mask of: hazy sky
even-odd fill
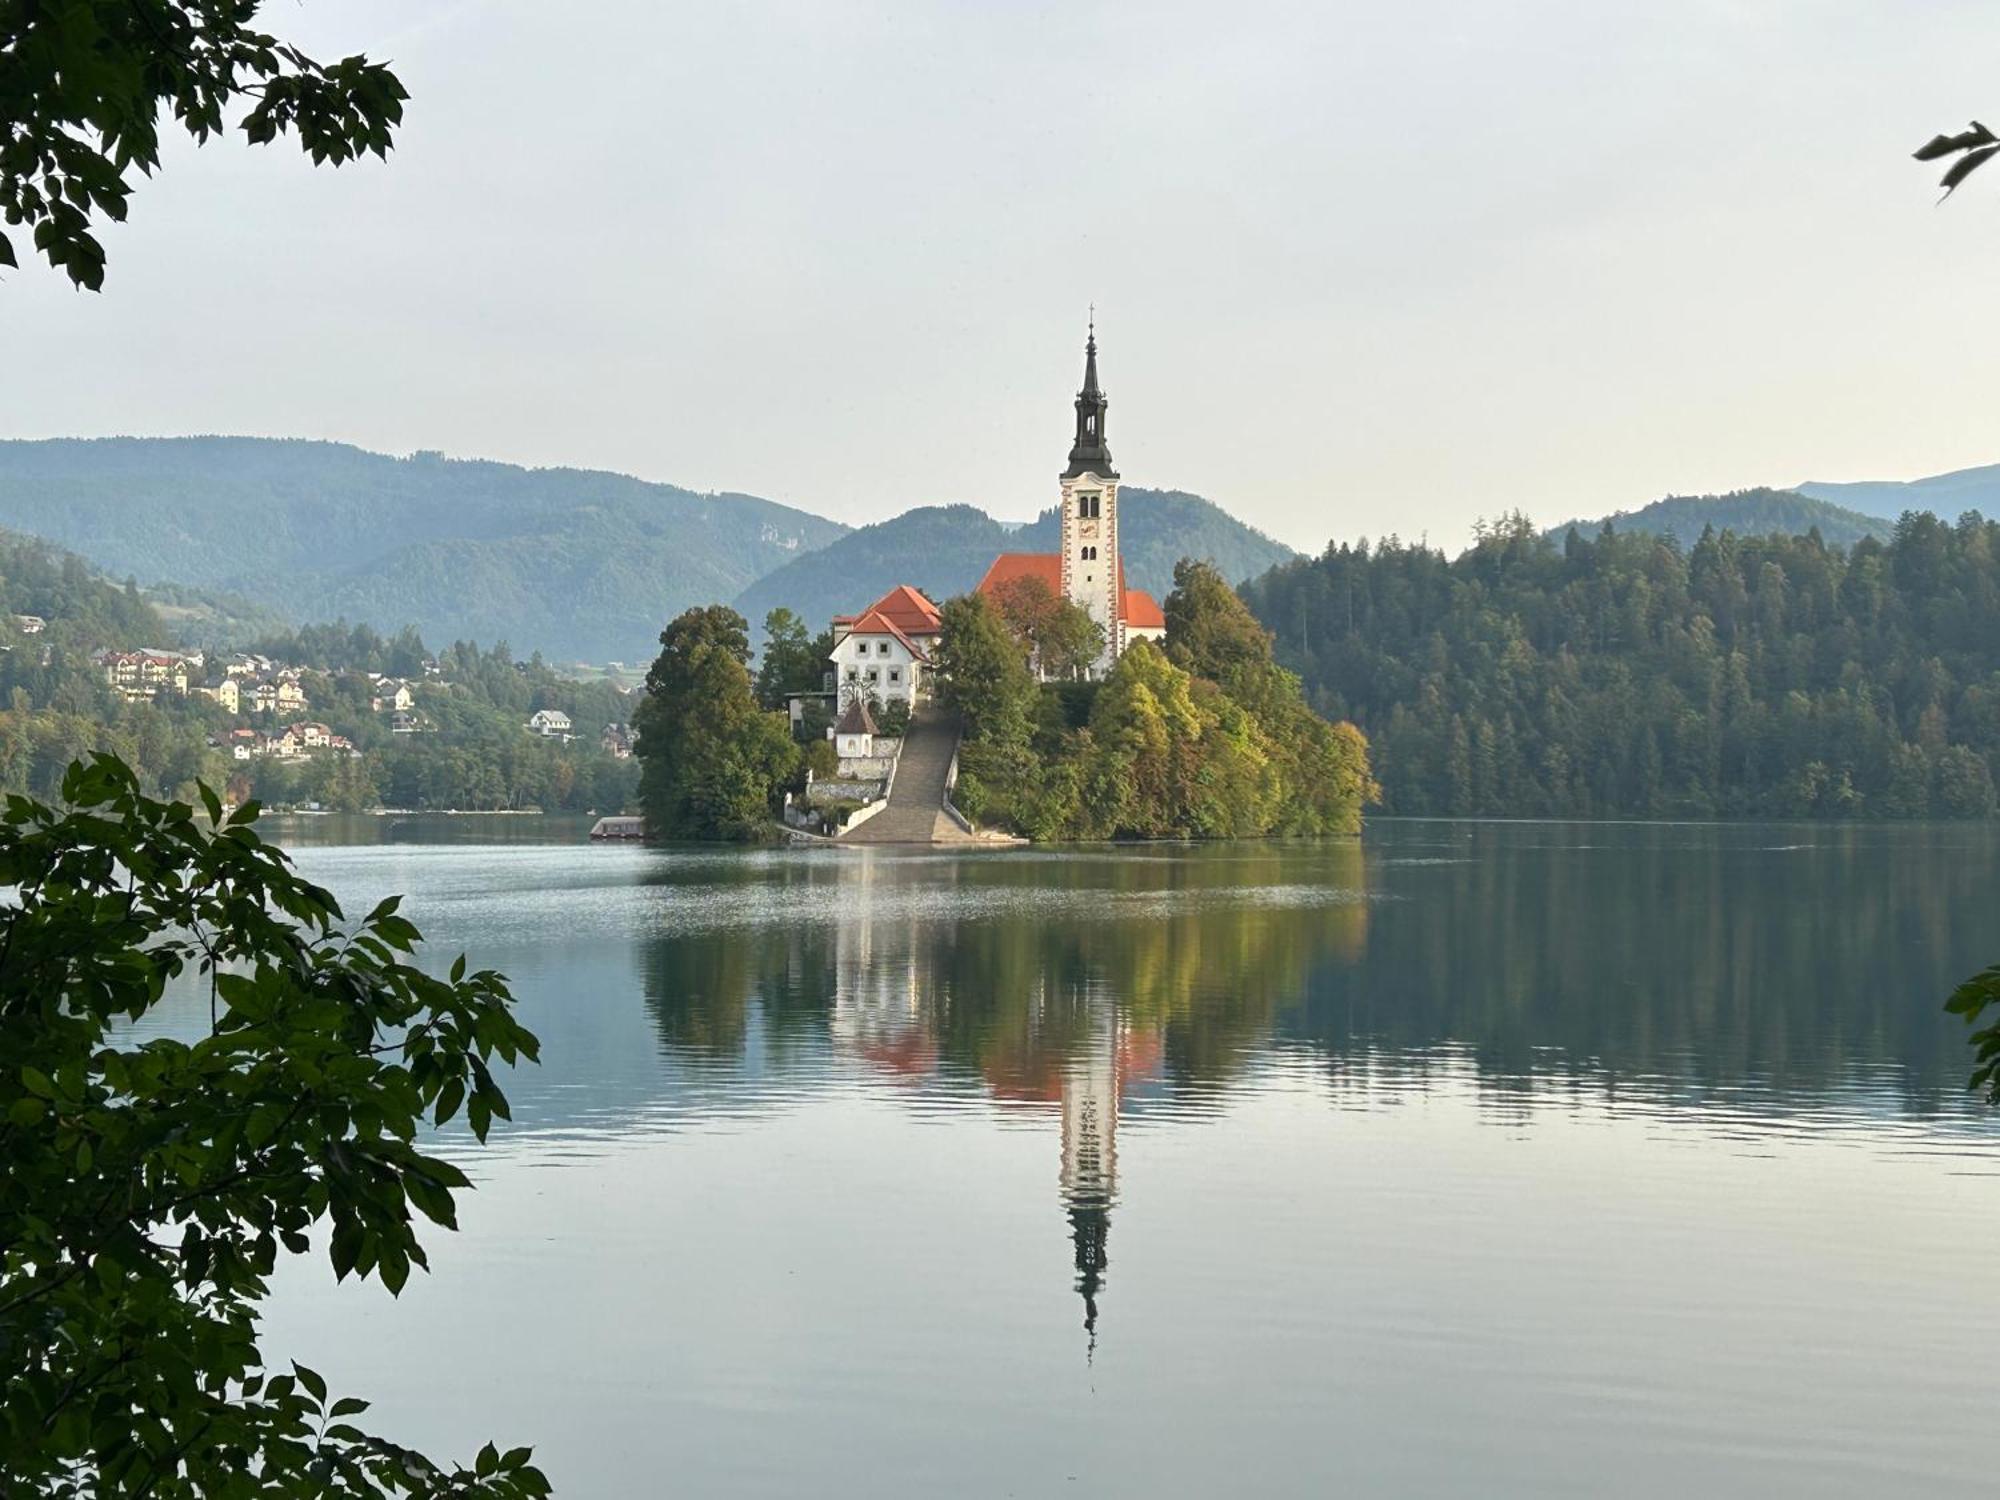
[[[1296,546],[1391,532],[1458,543],[1474,518],[1519,506],[1544,522],[1639,505],[1662,494],[1805,480],[1907,477],[2000,460],[2000,167],[1936,210],[1933,171],[1907,154],[1933,131],[2000,114],[2000,7],[1947,3],[1737,0],[1370,3],[924,4],[310,0],[266,7],[268,26],[328,55],[359,49],[394,60],[414,99],[390,162],[316,172],[292,147],[177,146],[108,242],[107,291],[86,296],[35,264],[0,284],[0,435],[221,432],[329,437],[373,447],[616,469],[703,489],[744,489],[859,523],[917,504],[961,500],[1021,518],[1050,502],[1067,448],[1086,303],[1097,302],[1113,451],[1128,482],[1198,490]]]

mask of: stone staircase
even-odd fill
[[[970,843],[978,841],[944,813],[947,778],[961,732],[955,719],[929,707],[914,714],[906,731],[886,808],[839,838],[839,842],[854,844],[917,844]]]

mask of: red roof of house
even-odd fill
[[[849,635],[888,635],[899,641],[917,661],[929,662],[928,651],[884,612],[872,608],[851,625]],[[939,633],[939,628],[935,624],[922,634],[933,637]]]
[[[979,593],[992,596],[1004,588],[1024,579],[1037,578],[1059,597],[1062,592],[1060,555],[1054,554],[1003,553],[996,557],[976,588]],[[1120,557],[1118,571],[1122,621],[1130,628],[1163,629],[1166,623],[1161,608],[1149,593],[1124,587],[1124,568]]]
[[[878,614],[891,622],[903,633],[911,635],[939,634],[941,617],[937,607],[921,592],[907,585],[899,585],[862,612],[861,620]]]

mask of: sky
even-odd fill
[[[266,7],[262,24],[324,57],[358,50],[393,62],[413,98],[389,161],[316,170],[290,145],[172,144],[123,226],[106,226],[107,289],[83,295],[37,262],[0,280],[0,436],[225,433],[333,438],[375,449],[606,468],[704,490],[746,490],[858,525],[919,504],[965,501],[1016,519],[1049,505],[1068,449],[1087,307],[1095,303],[1112,449],[1127,483],[1194,490],[1296,547],[1391,534],[1458,546],[1476,520],[1519,508],[1545,524],[1751,484],[1913,477],[2000,460],[2000,174],[1937,206],[1936,169],[1909,160],[1921,140],[2000,109],[2000,7],[1926,1],[1696,0],[1646,7],[1566,0],[932,3],[299,0]]]

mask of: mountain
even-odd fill
[[[2000,465],[1987,465],[1909,481],[1809,482],[1794,486],[1800,494],[1893,521],[1906,511],[1928,511],[1951,521],[1969,510],[1988,515],[2000,514]]]
[[[756,627],[772,607],[789,606],[817,630],[835,614],[856,610],[900,583],[911,583],[937,601],[972,588],[1001,551],[1052,552],[1059,547],[1060,521],[1053,507],[1028,524],[1003,524],[970,505],[917,508],[880,523],[857,529],[825,547],[794,560],[744,589],[733,604]],[[1128,584],[1163,599],[1172,586],[1173,566],[1185,556],[1214,562],[1232,582],[1250,578],[1298,554],[1238,520],[1208,500],[1184,492],[1122,487],[1119,493],[1122,548]]]
[[[1669,496],[1634,511],[1618,513],[1600,520],[1569,523],[1587,535],[1594,535],[1608,521],[1618,531],[1636,531],[1675,537],[1683,547],[1691,547],[1706,526],[1746,535],[1801,535],[1816,527],[1828,545],[1850,546],[1867,535],[1886,539],[1893,527],[1871,515],[1793,491],[1758,488],[1711,496]],[[1559,538],[1569,529],[1565,525],[1550,533]]]
[[[731,598],[764,574],[845,534],[846,526],[747,494],[704,494],[600,471],[536,469],[422,453],[400,459],[326,441],[202,438],[0,441],[0,524],[49,538],[116,574],[228,591],[297,620],[347,618],[390,630],[412,623],[431,641],[502,639],[561,658],[646,660],[663,622],[691,604]]]

